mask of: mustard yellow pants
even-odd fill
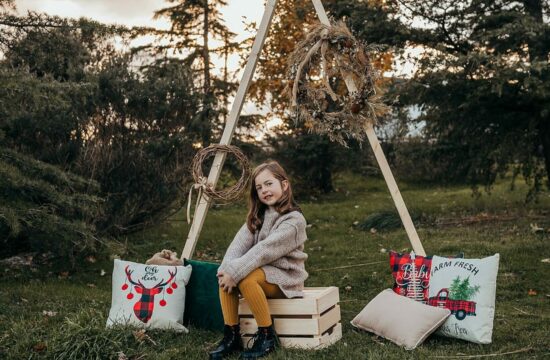
[[[272,321],[267,302],[267,298],[284,298],[285,296],[278,286],[267,282],[264,271],[260,268],[253,271],[246,277],[240,281],[237,285],[239,291],[234,290],[230,293],[226,292],[220,287],[219,291],[221,306],[225,325],[235,325],[239,324],[238,311],[239,297],[239,293],[247,300],[258,326],[265,327],[272,325]]]

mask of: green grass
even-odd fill
[[[491,194],[475,200],[467,187],[425,187],[400,184],[406,204],[415,213],[448,225],[421,224],[418,231],[427,253],[452,254],[463,251],[467,257],[477,258],[499,253],[501,257],[497,286],[496,310],[492,345],[482,345],[433,336],[417,349],[409,352],[369,334],[354,331],[349,322],[375,295],[392,284],[386,250],[410,251],[410,244],[403,229],[372,232],[359,230],[353,223],[361,222],[374,213],[393,209],[393,204],[383,180],[343,174],[334,180],[338,191],[319,199],[300,202],[310,225],[306,247],[309,258],[306,266],[310,274],[305,286],[336,286],[340,287],[343,338],[333,346],[319,351],[280,350],[270,359],[417,359],[458,355],[485,355],[530,348],[525,352],[508,355],[512,359],[540,358],[550,356],[550,283],[548,279],[550,264],[540,261],[550,257],[550,233],[532,233],[530,223],[546,229],[550,228],[550,193],[542,193],[538,203],[526,205],[524,200],[527,189],[520,185],[511,193],[507,183],[496,184]],[[70,270],[70,265],[57,263],[34,271],[1,269],[0,288],[0,359],[118,359],[121,352],[131,359],[205,359],[208,351],[219,339],[221,333],[194,329],[187,336],[164,331],[147,331],[150,340],[140,341],[134,337],[132,329],[104,329],[111,299],[111,280],[112,260],[105,259],[94,263],[84,262],[77,270]],[[111,244],[111,253],[127,260],[142,262],[163,247],[181,251],[189,228],[182,212],[162,225],[120,240],[118,244]],[[211,209],[195,253],[202,259],[221,260],[225,249],[244,220],[246,210],[243,203]],[[493,220],[468,223],[460,219],[491,215]],[[364,263],[376,264],[339,269],[325,269]],[[53,311],[53,316],[44,315],[43,311]],[[537,295],[528,295],[529,289],[535,290]]]

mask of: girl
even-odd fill
[[[227,250],[218,272],[219,291],[224,323],[224,337],[215,350],[210,353],[210,359],[219,359],[243,349],[240,331],[238,312],[239,292],[247,301],[258,325],[258,331],[255,335],[253,346],[242,354],[243,359],[254,359],[265,355],[274,350],[280,343],[274,329],[266,298],[282,298],[303,297],[304,282],[308,276],[304,266],[307,256],[303,251],[306,238],[306,222],[298,205],[295,203],[287,174],[277,162],[272,161],[261,164],[253,171],[250,192],[247,220],[238,232]]]

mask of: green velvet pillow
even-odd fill
[[[185,259],[184,265],[190,264],[193,268],[189,282],[186,287],[186,299],[184,317],[184,324],[196,327],[210,330],[221,331],[224,324],[219,297],[219,288],[216,275],[220,264],[215,263]]]

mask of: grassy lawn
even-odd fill
[[[469,355],[487,355],[523,350],[506,356],[511,359],[541,358],[550,356],[550,284],[548,277],[550,263],[540,261],[550,258],[550,193],[542,193],[538,203],[526,205],[523,201],[527,190],[523,185],[510,192],[508,182],[497,184],[490,195],[485,194],[479,199],[472,198],[470,189],[464,186],[436,187],[400,184],[404,199],[412,212],[430,220],[419,227],[418,233],[428,254],[454,254],[463,251],[467,257],[478,258],[500,253],[501,257],[497,282],[496,310],[492,345],[479,345],[458,340],[433,336],[411,353],[369,334],[354,331],[349,322],[375,295],[392,285],[387,250],[410,251],[410,244],[403,229],[373,232],[358,230],[353,224],[374,212],[394,208],[383,180],[371,178],[365,179],[345,174],[334,179],[338,192],[301,203],[309,224],[306,248],[309,258],[306,265],[310,275],[305,286],[338,286],[340,290],[343,333],[343,339],[327,349],[316,351],[281,350],[269,358],[274,359],[334,359],[439,358]],[[36,269],[0,269],[0,358],[13,359],[125,359],[122,353],[129,359],[207,359],[207,352],[218,340],[221,333],[191,328],[191,333],[184,335],[161,331],[148,331],[145,338],[136,337],[131,329],[104,329],[110,305],[112,260],[105,259],[81,264],[74,270],[67,264],[56,263]],[[189,228],[182,212],[162,225],[131,236],[111,245],[112,253],[126,260],[142,262],[163,247],[181,252]],[[246,209],[241,204],[214,208],[210,211],[196,251],[198,259],[221,260],[225,249],[244,220]],[[531,224],[544,228],[545,232],[534,232]],[[348,265],[358,266],[336,269]]]

